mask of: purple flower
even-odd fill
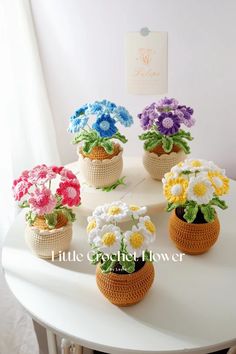
[[[175,111],[174,113],[179,117],[181,123],[185,124],[188,127],[190,127],[194,125],[195,124],[195,120],[192,116],[194,111],[193,110],[191,107],[181,106],[179,105]]]
[[[157,105],[155,102],[150,105],[146,107],[145,108],[142,112],[143,113],[138,114],[138,117],[140,121],[141,127],[145,130],[147,130],[151,128],[156,120],[158,119],[159,114],[157,111]]]
[[[163,113],[159,116],[157,124],[158,129],[161,134],[166,135],[172,135],[178,132],[180,127],[180,121],[179,117],[171,112],[166,112],[168,113]]]
[[[159,112],[169,112],[169,111],[177,109],[178,105],[178,101],[177,100],[173,98],[169,98],[165,97],[165,98],[159,100],[157,104],[157,108]]]

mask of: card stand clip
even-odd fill
[[[142,29],[141,27],[140,34],[143,36],[148,36],[151,31],[150,31],[148,27],[143,27]]]

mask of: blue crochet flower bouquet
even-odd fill
[[[74,114],[70,118],[70,123],[68,131],[72,133],[76,133],[73,142],[75,144],[82,142],[84,142],[82,149],[84,153],[89,154],[95,146],[102,146],[108,154],[112,154],[114,151],[114,146],[113,139],[117,139],[123,143],[127,142],[126,137],[120,133],[117,127],[117,123],[119,123],[126,127],[133,125],[133,118],[125,108],[107,100],[103,100],[101,101],[96,101],[91,104],[86,104],[76,110]],[[96,118],[91,127],[88,124],[93,115]]]
[[[119,123],[125,127],[130,127],[133,123],[133,118],[125,108],[107,100],[101,100],[90,104],[86,104],[79,108],[75,112],[70,118],[70,122],[68,131],[75,134],[73,141],[74,144],[80,144],[78,150],[80,169],[88,184],[97,188],[114,187],[114,184],[120,184],[119,178],[121,174],[123,165],[122,158],[122,147],[113,140],[117,140],[123,143],[127,142],[126,137],[120,133],[117,126]]]

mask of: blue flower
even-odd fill
[[[107,100],[103,100],[101,101],[96,101],[92,104],[89,105],[89,110],[91,114],[95,114],[98,116],[104,113],[112,113],[116,106],[114,103]]]
[[[85,127],[88,121],[88,117],[84,116],[80,116],[78,117],[75,115],[73,115],[70,119],[70,123],[68,128],[68,132],[73,133],[79,132],[80,130],[81,129]]]
[[[117,119],[120,123],[126,127],[130,127],[133,123],[133,119],[131,115],[129,113],[124,107],[120,106],[114,110],[114,114]]]
[[[115,124],[116,121],[108,114],[102,114],[96,121],[92,126],[92,128],[96,130],[99,134],[101,137],[105,137],[109,138],[113,136],[117,131],[118,130]]]
[[[86,114],[88,110],[89,106],[88,104],[85,104],[76,110],[74,116],[77,117],[81,116],[82,115],[86,115]]]

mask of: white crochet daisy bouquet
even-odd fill
[[[229,179],[226,177],[225,172],[212,162],[200,159],[187,159],[183,162],[181,162],[172,168],[170,172],[166,173],[162,181],[164,194],[168,202],[167,211],[171,211],[176,209],[176,215],[189,223],[209,223],[214,221],[216,215],[215,206],[224,209],[228,208],[225,202],[221,197],[229,192]]]
[[[92,260],[92,264],[96,265],[100,263],[100,267],[103,273],[112,273],[122,274],[133,273],[142,268],[146,261],[151,261],[149,249],[150,244],[155,240],[156,232],[155,226],[148,215],[146,215],[146,207],[141,207],[137,205],[128,205],[119,201],[97,207],[89,218],[87,227],[88,239],[93,252]]]
[[[120,133],[117,127],[117,122],[126,127],[130,127],[133,123],[133,118],[125,108],[107,100],[103,100],[101,101],[96,101],[92,103],[85,104],[76,110],[74,114],[70,118],[70,122],[68,130],[71,133],[76,133],[72,143],[76,144],[83,142],[82,149],[84,153],[88,154],[92,151],[94,147],[101,146],[109,154],[113,154],[114,150],[114,139],[121,141],[122,143],[126,143],[127,141],[126,137]],[[92,125],[88,123],[92,121]]]

